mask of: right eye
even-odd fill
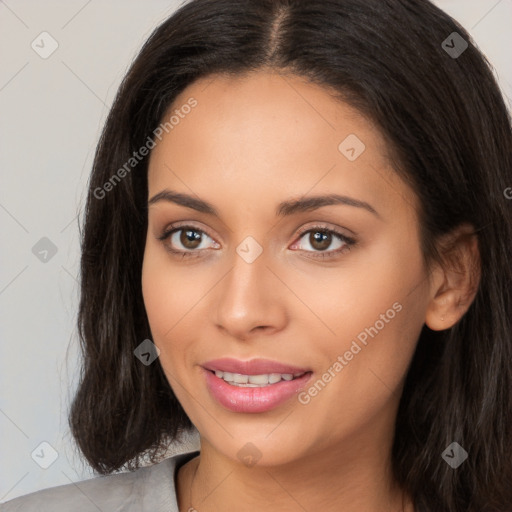
[[[193,253],[207,249],[209,244],[202,243],[210,239],[213,243],[215,249],[221,246],[216,242],[204,231],[193,226],[187,225],[183,225],[178,227],[170,225],[158,239],[163,242],[168,251],[175,254],[180,254],[184,257],[192,256]]]

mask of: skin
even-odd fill
[[[396,484],[390,470],[390,454],[396,414],[406,372],[423,325],[442,330],[455,324],[468,308],[475,294],[470,268],[478,256],[475,241],[456,243],[464,267],[461,274],[437,265],[428,273],[420,250],[417,200],[411,189],[397,177],[387,157],[387,145],[377,128],[357,111],[333,97],[328,90],[299,77],[261,70],[245,76],[231,77],[216,75],[194,82],[175,99],[173,110],[193,96],[199,104],[152,149],[148,173],[149,199],[165,189],[193,195],[209,202],[219,211],[220,218],[163,200],[150,205],[142,280],[144,299],[155,345],[160,349],[160,362],[179,401],[201,435],[201,455],[181,467],[177,476],[178,509],[204,511],[238,510],[245,511],[413,511],[410,500]],[[312,369],[314,383],[346,352],[357,335],[374,324],[396,302],[403,307],[307,405],[294,398],[267,413],[235,413],[224,408],[210,396],[200,366],[213,358],[230,357],[246,360],[261,357]],[[278,202],[331,193],[341,194],[369,203],[379,215],[349,205],[331,205],[281,218],[274,215]],[[314,258],[323,250],[308,234],[298,235],[299,228],[320,225],[356,239],[356,243],[331,259]],[[180,232],[164,241],[157,239],[171,223],[178,222],[206,232],[198,250],[180,244]],[[351,162],[337,148],[349,134],[356,134],[367,148]],[[249,264],[235,250],[248,235],[255,239],[264,252]],[[255,445],[262,456],[254,466],[246,466],[236,455],[249,442]],[[200,254],[187,260],[168,251],[168,247]],[[334,236],[326,251],[333,252],[344,244]]]

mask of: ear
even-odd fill
[[[449,329],[459,321],[469,308],[477,292],[480,280],[481,270],[480,255],[478,245],[478,239],[473,227],[464,223],[438,241],[438,248],[442,261],[438,263],[432,274],[430,300],[427,307],[425,321],[426,325],[433,330],[442,330]]]

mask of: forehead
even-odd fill
[[[293,75],[281,75],[274,72],[260,71],[241,76],[213,75],[194,82],[178,96],[164,118],[163,123],[174,114],[176,122],[163,136],[151,154],[148,179],[150,196],[164,188],[187,189],[202,196],[217,195],[228,201],[232,191],[233,198],[254,198],[261,194],[278,197],[303,195],[309,192],[324,193],[330,190],[359,197],[363,200],[386,202],[383,187],[391,187],[402,196],[408,193],[389,164],[386,142],[374,124],[353,108],[334,97],[330,90]],[[183,108],[192,101],[196,103],[192,109]]]
[[[168,145],[177,145],[187,139],[201,144],[204,149],[211,149],[228,138],[234,150],[238,147],[247,154],[251,146],[267,143],[266,154],[272,151],[272,157],[284,154],[311,152],[313,144],[321,140],[326,142],[317,150],[323,150],[329,145],[337,157],[339,137],[351,130],[373,145],[377,144],[384,156],[386,145],[378,130],[358,111],[337,99],[330,90],[310,82],[303,77],[266,71],[258,71],[239,76],[218,74],[203,78],[193,83],[177,96],[164,118],[164,122],[183,109],[188,111],[187,103],[193,98],[197,104],[188,114],[181,115],[178,123],[169,130]],[[288,143],[278,148],[284,142]]]

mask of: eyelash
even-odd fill
[[[304,251],[315,254],[314,258],[322,259],[323,260],[333,258],[347,251],[357,243],[355,239],[347,236],[331,228],[319,225],[311,227],[303,228],[299,231],[297,240],[300,240],[306,233],[313,232],[321,232],[325,234],[332,234],[345,244],[343,246],[333,251]],[[213,240],[208,233],[203,230],[190,225],[170,225],[157,239],[163,243],[176,232],[188,229],[207,236]],[[197,253],[203,250],[194,250],[182,251],[176,250],[164,244],[167,251],[174,255],[181,255],[182,258],[201,257]]]

